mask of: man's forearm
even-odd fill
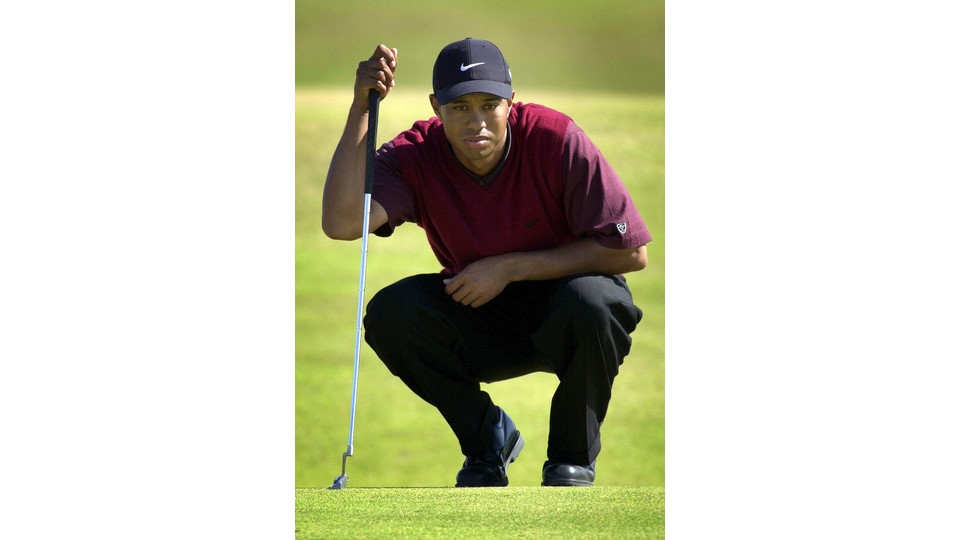
[[[571,275],[583,273],[618,274],[641,270],[645,267],[647,260],[645,246],[626,249],[613,249],[605,247],[591,239],[584,239],[556,248],[542,251],[513,253],[506,255],[503,263],[511,281],[543,280],[556,279]]]
[[[345,128],[331,161],[324,187],[322,213],[322,226],[325,233],[332,238],[343,238],[351,235],[354,229],[358,230],[362,228],[362,207],[365,167],[365,145],[367,133],[367,113],[352,105],[349,113]]]
[[[381,100],[385,98],[395,84],[395,72],[397,65],[397,49],[380,44],[369,59],[361,62],[358,66],[354,86],[354,97],[343,133],[331,160],[324,188],[322,214],[322,227],[325,234],[334,239],[352,240],[361,237],[363,219],[364,181],[366,165],[366,153],[367,123],[369,118],[368,97],[371,90],[378,91]],[[376,205],[370,209],[377,214],[377,224],[386,221],[383,209]]]

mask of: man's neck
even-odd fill
[[[502,150],[499,153],[499,159],[490,166],[483,168],[484,172],[480,172],[464,164],[456,155],[451,146],[451,153],[454,153],[454,157],[463,169],[472,179],[483,187],[487,187],[496,177],[505,165],[510,152],[511,147],[512,133],[508,125],[507,132]]]

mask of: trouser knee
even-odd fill
[[[608,364],[615,360],[610,367],[615,368],[629,352],[631,341],[630,335],[635,329],[643,313],[633,304],[630,292],[622,278],[596,275],[574,277],[560,282],[549,301],[546,311],[547,315],[542,326],[534,337],[535,343],[545,356],[560,359],[568,358],[571,351],[600,348]]]
[[[375,294],[368,303],[364,320],[365,340],[387,366],[396,374],[393,364],[397,362],[409,362],[422,359],[413,352],[421,349],[428,343],[447,349],[453,338],[447,325],[441,324],[442,316],[437,309],[437,293],[443,294],[439,276],[423,275],[409,277],[386,287]]]
[[[368,302],[363,320],[363,325],[368,342],[374,337],[378,337],[383,333],[389,333],[394,326],[402,323],[403,319],[400,307],[403,301],[402,291],[398,289],[397,284],[393,284],[379,291]]]
[[[588,275],[574,278],[566,282],[558,289],[553,301],[555,311],[568,320],[571,328],[590,333],[597,327],[605,329],[613,325],[628,334],[634,330],[642,315],[639,309],[633,304],[630,292],[622,278],[618,277]]]

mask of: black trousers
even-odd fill
[[[457,436],[464,456],[481,455],[487,443],[480,427],[496,410],[488,394],[480,389],[480,382],[490,383],[540,371],[555,373],[560,381],[552,399],[547,459],[554,462],[587,465],[595,460],[600,450],[599,430],[610,402],[612,385],[631,344],[630,334],[642,317],[622,276],[578,275],[556,280],[511,283],[499,296],[477,309],[459,304],[444,292],[443,276],[434,273],[408,277],[381,290],[370,300],[364,320],[366,341],[394,375],[400,378],[415,394],[436,407]]]

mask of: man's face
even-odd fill
[[[446,136],[458,160],[467,168],[477,174],[483,175],[492,171],[500,161],[506,148],[506,141],[508,117],[513,101],[484,93],[471,93],[463,96],[441,106],[434,95],[429,96],[435,112],[442,122]]]

